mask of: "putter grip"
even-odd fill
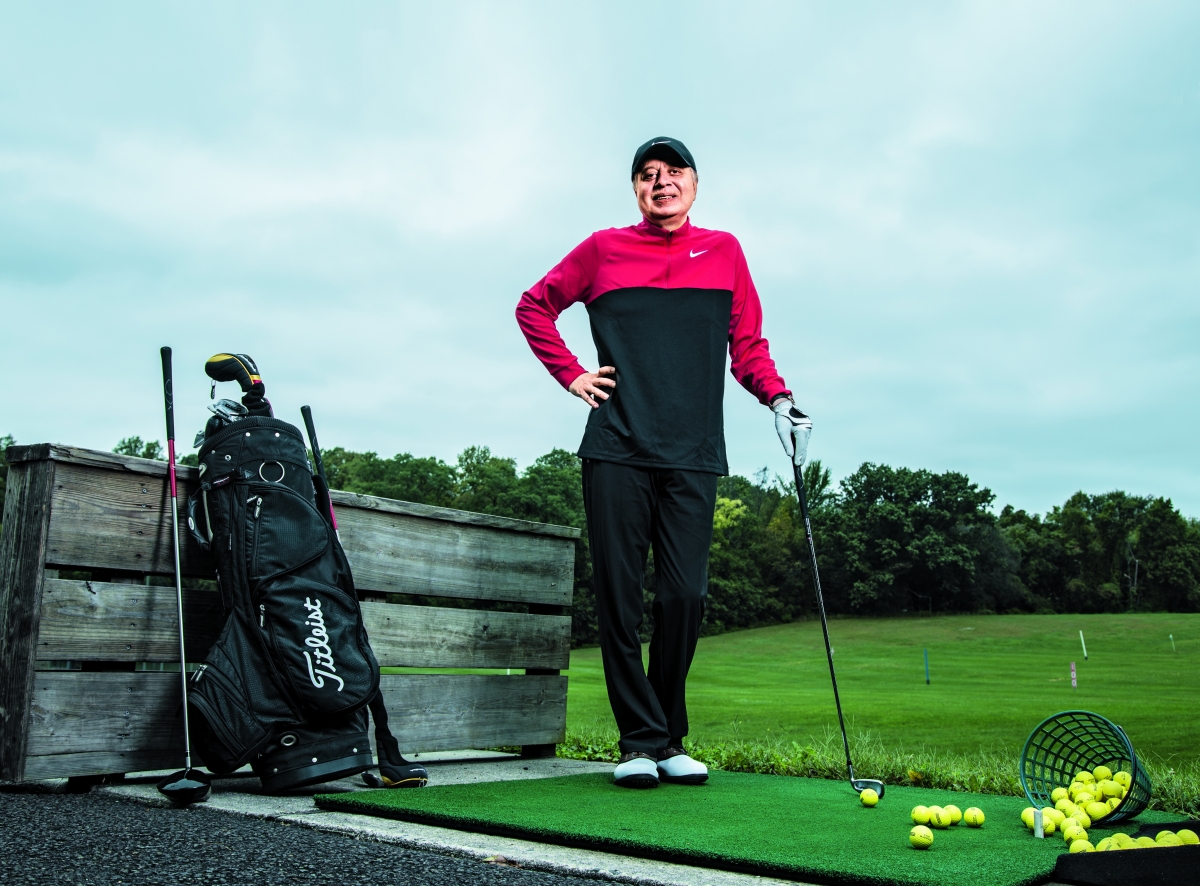
[[[175,440],[173,404],[172,355],[172,349],[168,346],[163,346],[161,350],[166,419],[168,441]]]

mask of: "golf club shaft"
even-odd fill
[[[187,675],[181,578],[179,533],[173,404],[172,352],[170,347],[162,347],[161,352],[167,431],[169,487],[170,486],[175,583],[177,595],[177,609],[179,629],[179,644],[185,752],[185,766],[188,771],[192,768],[187,702]]]
[[[844,745],[849,779],[854,780],[854,774],[837,684],[832,651],[827,624],[827,620],[819,577],[814,543],[811,528],[801,466],[794,464],[795,480],[810,557],[811,568],[821,622],[839,723]]]
[[[313,456],[314,463],[320,483],[318,491],[320,495],[324,497],[327,504],[331,525],[337,534],[338,528],[336,518],[332,504],[332,500],[312,416],[311,408],[305,404],[301,409]]]

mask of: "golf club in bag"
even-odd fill
[[[368,787],[421,787],[427,783],[427,772],[423,767],[407,762],[401,754],[398,742],[388,727],[388,717],[381,693],[377,693],[368,704],[371,717],[375,723],[379,776],[369,770],[362,773],[362,779]],[[318,507],[322,514],[327,514],[329,523],[340,545],[340,535],[329,486],[310,406],[304,405],[301,409],[316,472],[313,481],[316,492]]]
[[[173,400],[172,354],[171,347],[162,347],[161,351],[167,432],[169,485],[171,504],[174,570],[179,626],[179,638],[185,761],[185,769],[164,778],[157,783],[157,789],[174,803],[184,805],[207,801],[211,791],[211,783],[207,775],[193,769],[187,709],[188,705],[188,688],[181,579],[179,529],[178,515]]]
[[[811,570],[818,604],[838,718],[846,756],[846,762],[849,781],[854,790],[860,793],[866,789],[873,789],[881,799],[884,795],[885,786],[881,780],[856,778],[852,762],[836,679],[833,657],[818,570],[815,550],[809,516],[801,465],[793,464],[795,480],[810,557]]]

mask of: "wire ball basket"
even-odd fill
[[[1144,766],[1140,764],[1132,745],[1122,728],[1100,715],[1084,711],[1065,711],[1049,717],[1035,728],[1025,743],[1020,759],[1020,782],[1030,802],[1039,807],[1054,806],[1051,794],[1054,789],[1070,785],[1076,773],[1103,765],[1115,771],[1123,770],[1131,774],[1131,782],[1121,803],[1102,819],[1105,826],[1133,818],[1146,809],[1151,797],[1151,784]]]

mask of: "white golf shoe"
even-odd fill
[[[686,751],[679,747],[671,747],[662,752],[657,763],[658,774],[663,781],[673,783],[693,785],[704,783],[708,777],[708,772],[706,766],[687,755]]]
[[[654,758],[647,754],[634,752],[622,755],[618,764],[614,771],[614,783],[618,786],[638,789],[655,788],[659,785],[658,767]]]

